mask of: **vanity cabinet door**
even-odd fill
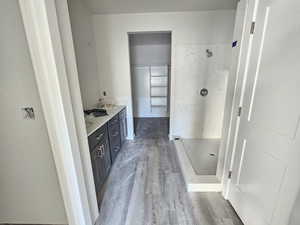
[[[119,113],[120,127],[120,133],[121,145],[123,144],[126,139],[127,135],[127,122],[126,113],[126,109],[124,109]]]
[[[90,151],[94,149],[98,143],[102,141],[106,138],[107,138],[107,124],[104,125],[98,129],[88,137],[88,140]]]
[[[101,145],[97,145],[91,152],[91,156],[93,173],[95,185],[95,187],[97,195],[97,199],[99,199],[102,185],[104,183],[105,175],[104,170],[105,172],[105,165],[104,154],[102,153],[102,149]]]
[[[108,175],[111,167],[112,162],[111,161],[110,150],[109,141],[107,133],[106,132],[106,136],[104,140],[100,144],[103,150],[102,149],[104,156],[104,172],[103,170],[104,176],[104,178],[105,180]]]
[[[109,121],[108,125],[109,141],[110,145],[110,149],[111,159],[113,163],[115,159],[121,148],[120,129],[120,124],[119,115],[116,115]]]
[[[100,203],[101,199],[101,190],[104,183],[109,173],[111,167],[111,163],[110,152],[108,135],[107,124],[106,124],[100,128],[91,135],[89,137],[89,142],[91,158],[95,187],[97,198],[98,203]]]
[[[113,163],[118,154],[121,148],[120,133],[120,128],[119,124],[118,124],[111,127],[109,127],[109,133],[110,149],[111,159]]]
[[[118,154],[121,149],[120,136],[118,136],[118,137],[110,139],[111,146],[110,149],[112,162],[114,162],[116,157],[117,157]]]

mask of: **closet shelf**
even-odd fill
[[[150,67],[150,107],[152,112],[152,108],[159,108],[167,110],[168,106],[168,94],[167,94],[169,74],[168,73],[168,69],[165,68],[167,67],[160,68],[160,71],[154,70]]]
[[[164,74],[160,75],[159,74],[157,75],[151,75],[151,77],[168,77],[168,75],[162,75]]]
[[[151,105],[151,107],[167,107],[167,105]]]
[[[169,87],[166,85],[151,85],[151,88],[156,87]]]

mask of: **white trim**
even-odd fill
[[[231,179],[228,179],[228,175],[229,171],[232,171],[235,158],[236,150],[236,141],[239,133],[239,129],[240,117],[237,117],[237,107],[242,106],[243,98],[245,87],[247,80],[247,66],[251,52],[253,36],[246,32],[250,27],[252,22],[255,21],[257,11],[257,7],[259,0],[251,1],[245,0],[246,7],[241,39],[241,45],[240,49],[238,67],[236,73],[236,85],[238,85],[237,82],[241,82],[241,89],[235,89],[238,87],[235,87],[233,99],[233,103],[231,111],[230,124],[230,128],[228,136],[226,140],[226,144],[224,164],[223,171],[222,181],[224,188],[222,193],[225,199],[229,198],[230,187],[231,183]],[[244,66],[245,67],[241,72],[240,69]]]
[[[169,117],[168,115],[169,121],[169,135],[168,133],[169,140],[173,140],[173,132],[172,132],[174,125],[173,126],[174,121],[173,116],[175,113],[175,88],[174,90],[175,84],[175,76],[173,76],[175,73],[175,67],[172,62],[174,62],[175,54],[175,44],[173,40],[173,35],[174,31],[172,29],[160,30],[153,30],[149,29],[151,30],[139,31],[127,31],[128,51],[129,55],[128,57],[130,80],[130,104],[126,104],[128,109],[130,110],[128,114],[127,121],[127,122],[131,124],[132,128],[131,129],[129,125],[128,127],[128,134],[127,139],[130,140],[134,140],[135,136],[134,118],[133,111],[133,104],[132,80],[132,76],[130,56],[130,51],[129,34],[148,33],[167,33],[171,35],[171,63],[172,64],[168,65],[169,73],[168,85],[169,91]]]
[[[38,88],[44,113],[53,154],[63,198],[69,225],[92,225],[91,215],[88,200],[82,169],[76,130],[74,120],[71,100],[67,76],[56,13],[55,0],[19,0],[20,7],[22,15],[31,56]]]
[[[169,73],[170,71],[169,88],[169,132],[169,137],[175,138],[174,135],[175,114],[175,105],[176,107],[175,100],[176,100],[175,93],[176,82],[175,77],[175,49],[176,45],[174,39],[173,40],[174,35],[174,31],[175,30],[171,29],[168,31],[171,32],[171,63]]]
[[[131,135],[128,135],[126,138],[126,140],[134,140],[135,136],[135,134]]]
[[[73,111],[74,113],[75,124],[80,148],[80,153],[82,161],[84,177],[88,196],[89,204],[92,216],[92,222],[95,223],[99,215],[94,180],[93,175],[90,155],[87,137],[87,133],[83,114],[83,110],[82,101],[78,77],[78,73],[75,53],[72,33],[69,12],[67,0],[56,0],[56,5],[58,21],[60,31],[63,50],[69,84]]]

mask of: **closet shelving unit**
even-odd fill
[[[152,112],[154,108],[160,108],[167,112],[168,102],[168,86],[169,80],[168,82],[169,76],[168,77],[169,69],[168,65],[164,65],[162,66],[150,66],[150,104],[151,112]]]

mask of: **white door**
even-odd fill
[[[300,186],[300,133],[299,129],[300,119],[300,11],[300,0],[260,0],[258,5],[255,29],[246,85],[239,133],[237,139],[236,149],[233,166],[231,183],[229,193],[229,199],[243,221],[247,225],[288,225],[290,214]]]
[[[243,105],[243,100],[244,88],[247,76],[247,69],[249,62],[251,50],[253,40],[253,36],[254,35],[250,34],[251,24],[255,19],[256,13],[256,7],[258,0],[252,1],[247,0],[243,0],[238,3],[235,28],[235,37],[238,42],[237,47],[233,48],[234,58],[233,62],[231,66],[231,72],[235,78],[234,95],[232,103],[231,115],[230,120],[230,126],[228,132],[226,147],[226,151],[228,154],[226,157],[225,170],[224,168],[225,174],[224,175],[226,186],[224,190],[224,194],[227,199],[228,195],[229,187],[230,183],[230,180],[227,181],[227,176],[226,172],[231,171],[233,166],[233,159],[235,151],[235,146],[237,139],[238,129],[239,131],[240,118],[238,114],[239,107]]]

